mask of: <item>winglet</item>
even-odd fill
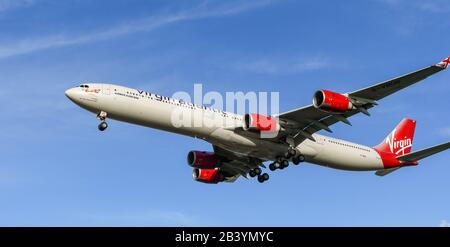
[[[447,58],[440,62],[441,63],[436,64],[436,66],[440,67],[444,69],[445,69],[449,66],[450,62],[450,57],[447,57]]]

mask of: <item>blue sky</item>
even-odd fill
[[[279,91],[281,112],[309,104],[314,91],[322,88],[344,92],[350,91],[436,63],[449,55],[450,2],[409,0],[320,1],[155,1],[133,0],[102,1],[74,0],[0,0],[0,151],[0,226],[439,226],[443,220],[450,221],[450,180],[449,151],[429,158],[418,167],[403,169],[384,178],[375,177],[371,172],[357,173],[333,170],[308,164],[273,173],[270,182],[263,184],[242,179],[233,184],[209,185],[193,182],[190,169],[186,164],[186,154],[191,150],[212,150],[209,144],[182,136],[112,121],[106,133],[99,133],[95,117],[72,104],[64,95],[64,90],[82,82],[108,82],[130,86],[169,96],[180,90],[192,92],[194,83],[201,82],[205,91]],[[413,150],[448,141],[450,137],[449,111],[449,72],[444,72],[382,101],[370,118],[363,115],[352,118],[353,128],[340,123],[334,127],[334,136],[372,146],[378,144],[404,116],[418,120]]]

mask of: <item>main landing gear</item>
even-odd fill
[[[103,111],[101,111],[97,116],[97,118],[101,121],[99,125],[98,124],[98,129],[101,131],[105,131],[108,127],[108,125],[106,121],[107,115],[107,113]]]
[[[281,158],[278,158],[277,161],[274,162],[269,165],[269,169],[272,171],[274,171],[278,169],[282,170],[283,169],[287,168],[289,165],[289,161],[285,159]]]
[[[266,173],[262,174],[262,169],[258,167],[258,168],[253,169],[249,171],[249,176],[252,177],[252,178],[257,176],[257,178],[258,182],[263,183],[268,180],[269,180],[269,175]]]
[[[288,167],[289,165],[289,159],[291,159],[293,164],[296,165],[300,164],[300,163],[305,161],[305,157],[301,154],[296,154],[298,153],[293,147],[289,148],[285,155],[283,156],[278,157],[277,160],[269,165],[269,170],[274,171],[278,169],[282,170]]]
[[[293,148],[289,148],[287,152],[283,155],[278,157],[275,162],[274,162],[269,165],[269,170],[274,171],[278,169],[282,170],[288,167],[289,165],[289,160],[291,160],[294,165],[297,165],[305,161],[305,156],[301,154]],[[249,176],[253,178],[253,177],[257,177],[258,182],[263,183],[269,179],[269,175],[266,173],[262,173],[262,172],[261,168],[257,167],[249,171]]]

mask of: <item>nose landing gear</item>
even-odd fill
[[[101,111],[97,116],[97,118],[101,121],[99,125],[98,124],[98,129],[101,131],[105,131],[108,127],[108,125],[106,121],[107,115],[107,113],[103,111]]]

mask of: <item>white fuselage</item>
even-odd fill
[[[290,146],[286,144],[274,142],[269,139],[261,139],[258,134],[250,133],[236,133],[236,128],[242,127],[243,116],[195,105],[177,100],[138,90],[110,84],[88,84],[90,88],[72,88],[65,93],[70,99],[83,108],[97,114],[101,111],[106,112],[108,118],[189,136],[199,138],[224,149],[240,154],[265,160],[275,160],[280,154],[284,154]],[[315,141],[306,140],[296,147],[297,151],[304,155],[308,162],[338,169],[367,171],[384,169],[380,156],[373,148],[321,135],[313,134]],[[184,116],[182,122],[178,121],[180,116]]]

